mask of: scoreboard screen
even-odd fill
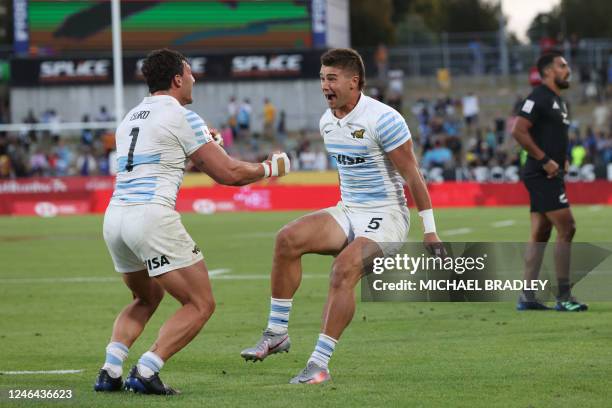
[[[121,3],[122,27],[122,43],[125,50],[139,50],[166,47],[195,50],[200,49],[225,49],[274,48],[297,49],[310,48],[312,44],[310,1],[277,1],[269,2],[235,1],[123,1]],[[111,1],[66,1],[28,0],[27,7],[30,50],[47,54],[68,51],[104,51],[112,49],[111,26]]]

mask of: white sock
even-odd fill
[[[267,329],[275,333],[285,333],[288,329],[289,315],[291,310],[292,304],[292,299],[279,299],[271,298],[270,312]]]
[[[127,359],[128,353],[128,347],[123,344],[119,342],[110,342],[106,348],[106,357],[105,362],[102,368],[105,369],[112,378],[119,378],[122,374],[122,366],[123,362]]]
[[[313,352],[307,363],[314,362],[321,367],[327,368],[330,359],[337,343],[337,340],[334,339],[322,333],[319,336],[317,343]]]
[[[164,362],[159,356],[152,352],[146,351],[140,358],[137,365],[138,372],[145,378],[149,378],[160,371],[164,364]]]

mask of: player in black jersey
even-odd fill
[[[571,71],[563,55],[558,52],[550,52],[538,58],[537,67],[542,79],[542,85],[536,87],[523,103],[511,134],[527,152],[528,156],[523,172],[523,181],[530,195],[531,209],[531,235],[526,254],[524,280],[534,280],[538,278],[546,243],[549,239],[553,225],[557,231],[557,238],[555,246],[555,261],[559,292],[555,309],[561,311],[587,311],[587,305],[579,303],[571,294],[571,286],[569,268],[571,242],[576,230],[575,223],[565,191],[563,176],[569,164],[567,160],[569,117],[567,105],[560,95],[561,91],[568,88]],[[532,291],[525,291],[521,296],[517,305],[517,310],[548,310],[547,306],[539,302]]]

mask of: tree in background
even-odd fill
[[[392,0],[350,0],[350,20],[351,42],[354,47],[373,47],[379,44],[395,44],[395,29],[392,20],[393,8],[393,4]]]
[[[351,36],[352,44],[356,47],[371,47],[380,43],[391,44],[416,44],[431,43],[439,40],[440,33],[477,32],[489,32],[498,30],[497,5],[480,0],[350,0],[351,22]]]
[[[562,0],[560,4],[548,13],[541,13],[536,16],[530,25],[528,32],[528,36],[531,42],[536,43],[544,36],[556,38],[561,34],[564,37],[576,35],[581,38],[608,38],[612,37],[612,26],[610,23],[610,16],[612,16],[612,1],[608,0]]]

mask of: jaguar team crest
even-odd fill
[[[365,131],[365,129],[360,129],[350,133],[355,139],[363,139]]]

